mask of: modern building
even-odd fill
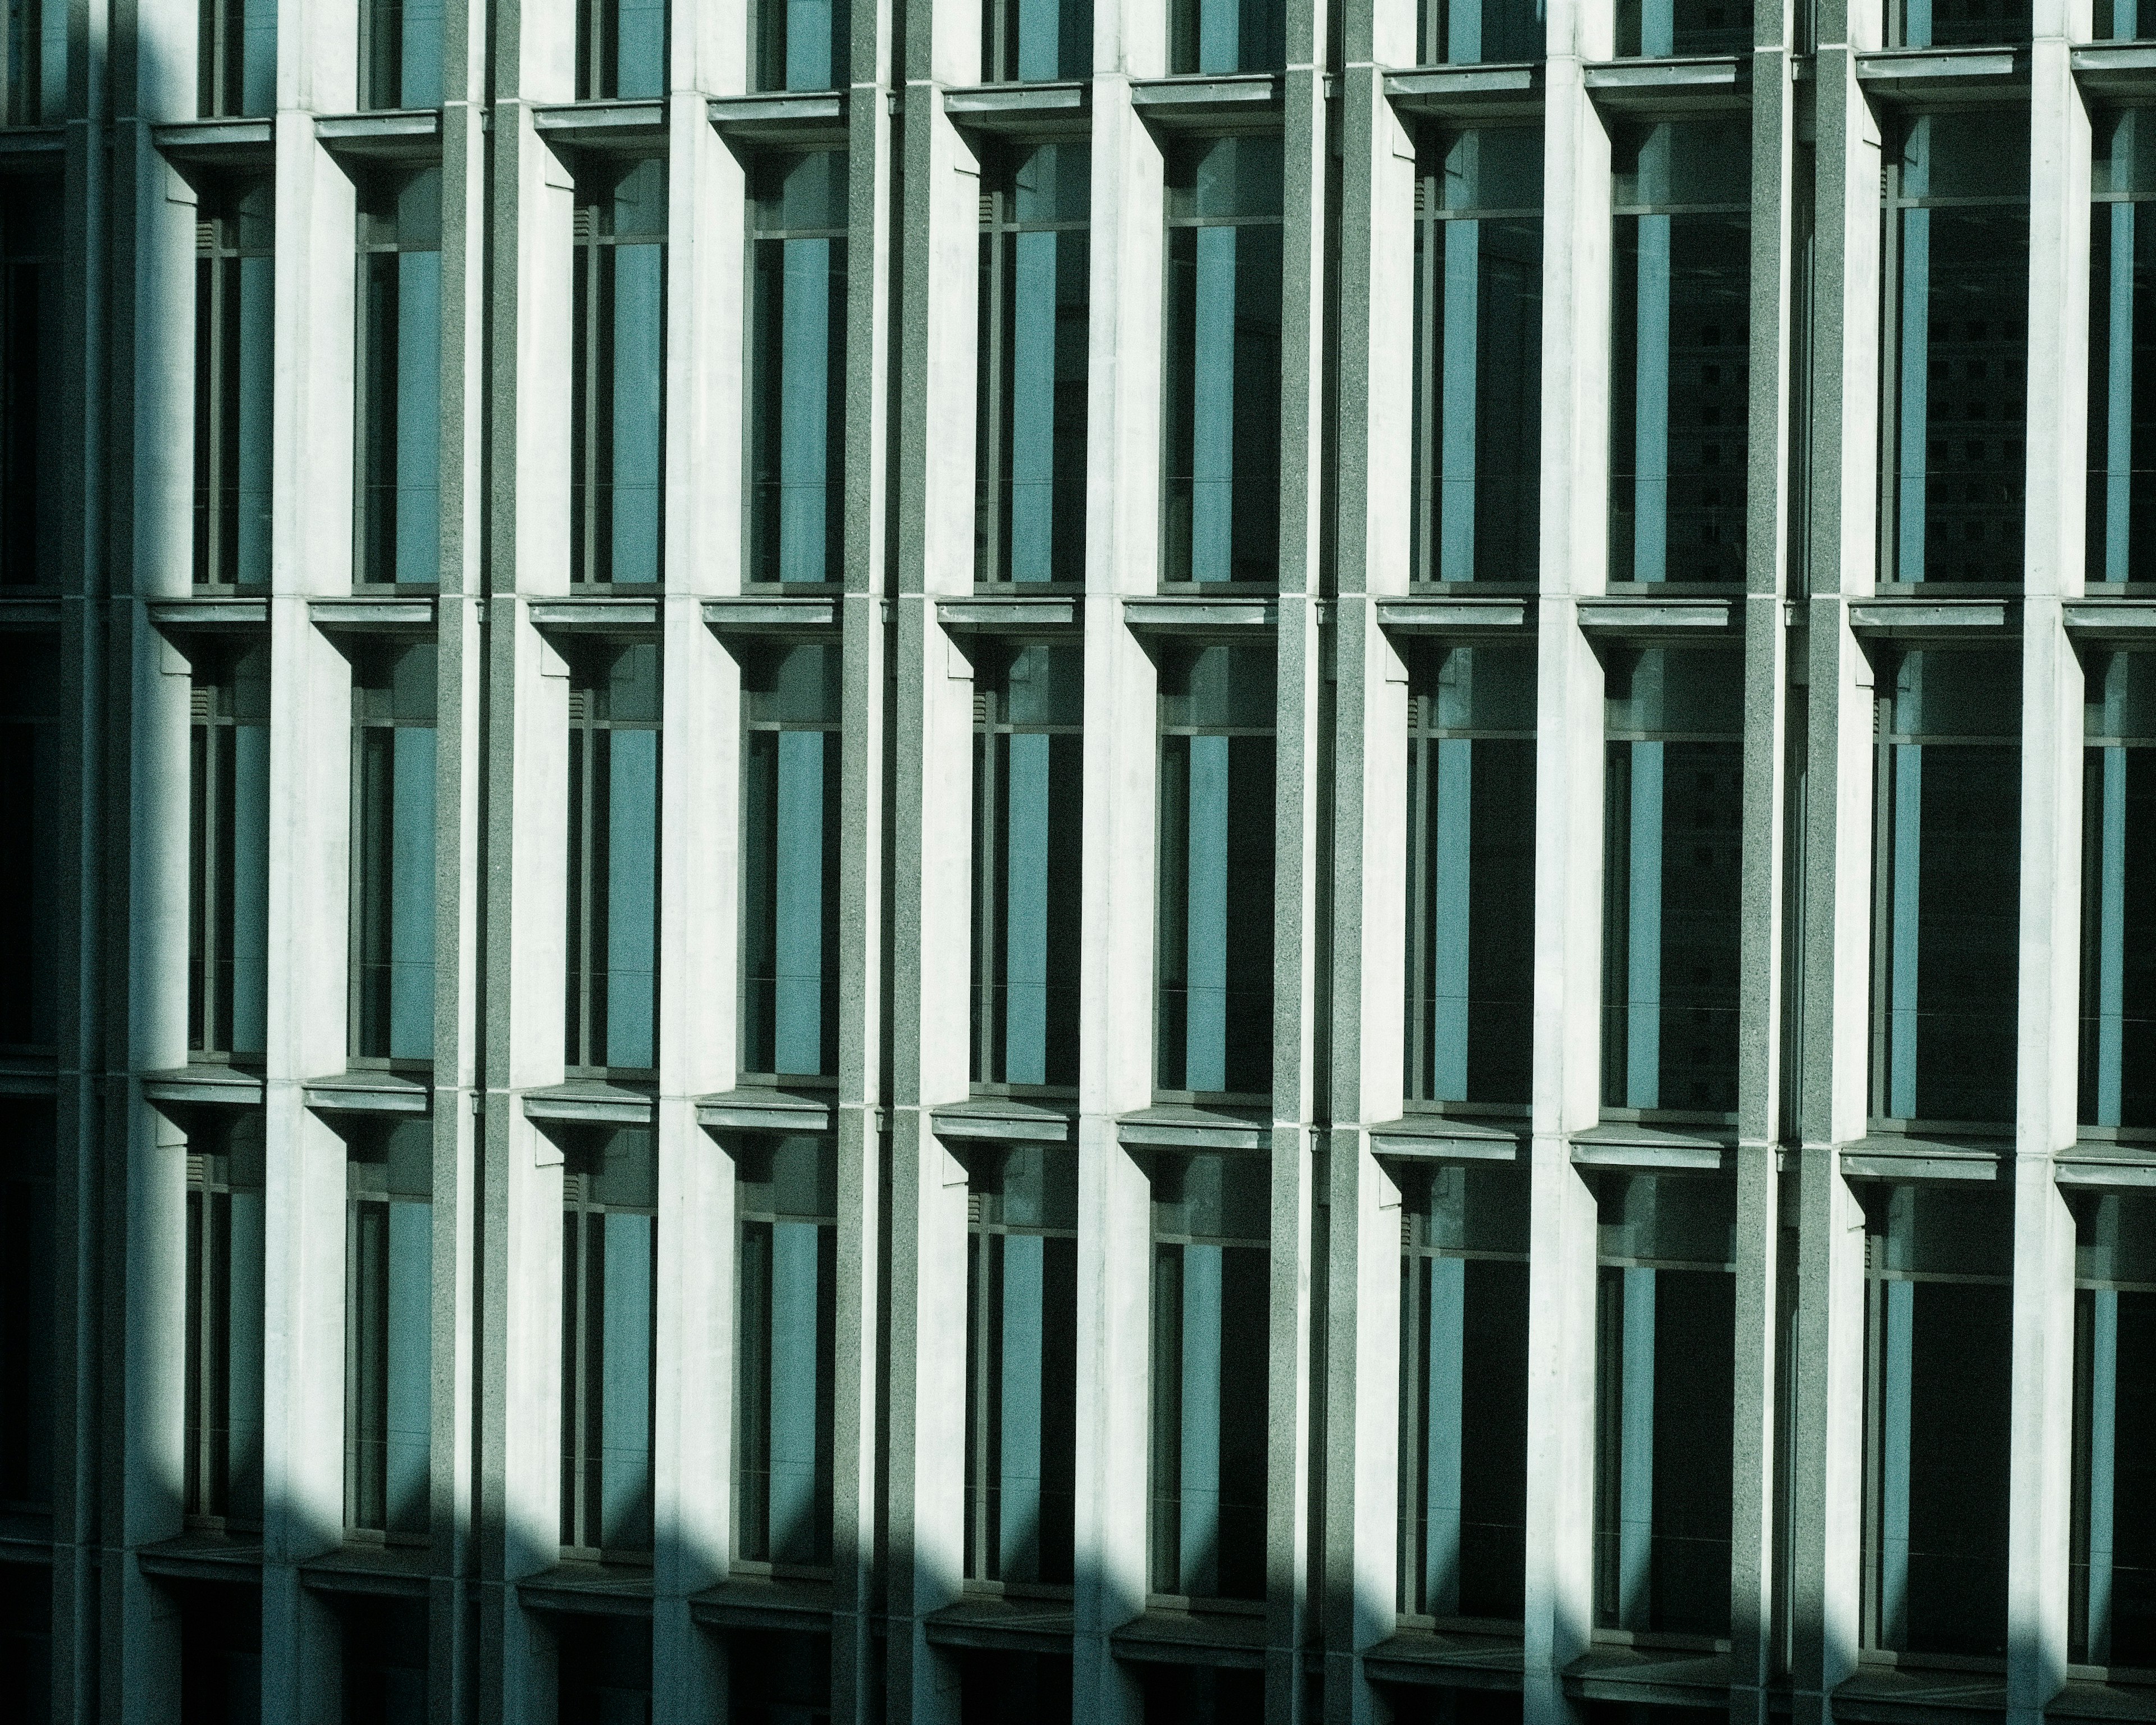
[[[2156,39],[2123,0],[9,0],[0,228],[0,1714],[100,1724],[1146,1722],[1964,1725],[2156,1721]]]

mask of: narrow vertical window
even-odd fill
[[[1614,147],[1609,579],[1645,583],[1738,583],[1744,579],[1750,305],[1749,121],[1740,118],[1668,121],[1623,130]]]
[[[356,576],[359,582],[434,583],[439,581],[441,324],[440,169],[432,166],[408,173],[377,176],[366,182],[359,218],[358,462],[359,516]]]
[[[68,7],[59,0],[9,0],[7,13],[7,82],[4,123],[9,126],[57,126],[64,120],[67,110],[67,40]]]
[[[1887,162],[1882,336],[1882,580],[2020,584],[2023,578],[2026,475],[2030,154],[2026,117],[2005,110],[1918,116],[1909,118]]]
[[[264,584],[270,580],[273,417],[274,229],[271,184],[260,180],[239,182],[205,193],[198,233],[196,293],[194,576],[198,586]]]
[[[426,1599],[359,1594],[344,1595],[336,1603],[340,1630],[337,1656],[341,1677],[343,1717],[353,1720],[381,1720],[384,1725],[418,1725],[429,1717],[429,1609]]]
[[[216,1526],[259,1526],[262,1513],[264,1413],[264,1164],[262,1117],[251,1110],[197,1132],[187,1157],[184,1399],[185,1450],[184,1507],[190,1521]]]
[[[2087,538],[2087,579],[2092,583],[2156,580],[2156,125],[2130,109],[2098,116],[2095,122],[2094,203],[2091,212]]]
[[[2068,1657],[2078,1665],[2156,1669],[2156,1206],[2145,1196],[2088,1192],[2074,1195],[2077,1238],[2072,1512]]]
[[[277,0],[200,0],[198,76],[199,109],[202,117],[262,116],[273,113],[277,102]]]
[[[2090,653],[2087,659],[2083,796],[2079,1121],[2084,1129],[2140,1134],[2156,1127],[2156,655]]]
[[[2092,0],[2092,39],[2128,41],[2143,39],[2156,30],[2156,13],[2150,13],[2143,0]]]
[[[656,1252],[656,1158],[654,1136],[648,1128],[604,1131],[568,1148],[564,1173],[562,1404],[562,1545],[586,1557],[649,1552],[653,1540],[653,1407]]]
[[[1264,1597],[1270,1276],[1268,1162],[1264,1157],[1204,1153],[1159,1156],[1152,1173],[1152,1587],[1156,1594],[1193,1599],[1259,1599]]]
[[[978,395],[976,581],[1082,582],[1084,576],[1088,367],[1089,167],[1086,144],[1034,144],[993,179],[983,199],[981,252],[982,313]]]
[[[667,87],[668,15],[666,0],[578,0],[576,90],[579,100],[662,97]]]
[[[1171,70],[1179,74],[1225,74],[1276,70],[1285,64],[1285,8],[1281,0],[1173,0],[1169,18]]]
[[[376,110],[415,110],[439,107],[444,99],[444,38],[443,0],[363,0],[360,8],[359,57],[362,85],[361,106]]]
[[[1595,1609],[1599,1627],[1721,1637],[1729,1634],[1733,1481],[1735,1306],[1733,1185],[1720,1178],[1610,1173],[1599,1189]]]
[[[60,578],[64,502],[61,414],[66,391],[49,381],[63,300],[59,244],[64,230],[57,180],[27,179],[0,189],[0,585],[54,585]]]
[[[55,1121],[50,1101],[17,1100],[0,1109],[0,1510],[43,1512],[51,1505],[57,1220],[54,1205]]]
[[[1271,1081],[1275,785],[1275,665],[1269,641],[1262,645],[1176,644],[1165,654],[1161,678],[1156,1089],[1181,1095],[1270,1096]]]
[[[597,163],[579,177],[576,216],[572,370],[571,578],[583,584],[656,583],[663,567],[664,360],[667,181],[664,161]]]
[[[1063,1147],[1021,1145],[970,1152],[965,1522],[965,1568],[968,1577],[1016,1586],[1036,1584],[1069,1586],[1073,1578],[1076,1352],[1076,1167],[1074,1155]]]
[[[57,1040],[62,888],[60,850],[65,773],[62,763],[59,642],[46,634],[0,634],[0,1047],[49,1050]]]
[[[1620,57],[1718,56],[1749,54],[1753,44],[1753,10],[1749,0],[1618,0],[1616,13],[1616,51]],[[1979,6],[1989,0],[1973,0]]]
[[[580,643],[570,686],[567,1064],[573,1071],[649,1071],[658,1065],[656,1019],[660,670],[660,644],[653,641]]]
[[[1533,646],[1430,644],[1409,653],[1407,867],[1407,1096],[1425,1104],[1525,1105],[1531,1076],[1533,976],[1536,669]]]
[[[1936,48],[2028,43],[2033,34],[2031,0],[1897,0],[1887,8],[1891,47]],[[2135,0],[2113,0],[2114,6],[2123,3],[2130,8]]]
[[[192,689],[189,907],[189,1048],[194,1060],[260,1060],[266,1050],[270,649],[262,643],[207,645],[198,652]]]
[[[1722,1117],[1736,1110],[1742,821],[1742,654],[1734,650],[1618,648],[1608,655],[1606,696],[1603,1104],[1604,1116],[1665,1111]]]
[[[2010,1430],[2012,1368],[2013,1222],[2008,1194],[1928,1186],[1860,1186],[1866,1218],[1864,1645],[1886,1651],[1996,1657],[2005,1654]]]
[[[2017,1036],[2020,822],[2020,661],[2018,650],[1925,650],[1908,652],[1881,675],[1876,810],[1872,1114],[1888,1119],[2010,1124],[2013,1118]]]
[[[1424,65],[1532,62],[1545,59],[1547,8],[1544,0],[1417,0],[1417,64]]]
[[[736,1425],[736,1548],[740,1558],[780,1569],[827,1570],[832,1561],[832,1489],[837,1251],[835,1148],[828,1137],[792,1136],[746,1138],[737,1153],[739,1282],[737,1307]]]
[[[1081,646],[1036,644],[986,648],[977,667],[974,772],[973,1080],[989,1086],[1073,1086],[1077,1082],[1083,670]]]
[[[1416,196],[1413,426],[1411,579],[1424,582],[1535,582],[1539,548],[1543,140],[1538,129],[1475,129],[1425,144],[1419,159]]]
[[[746,1074],[778,1079],[834,1076],[837,1070],[839,893],[839,798],[841,754],[839,645],[819,641],[782,648],[745,667],[742,834],[742,1070]]]
[[[429,641],[377,647],[360,655],[353,682],[353,768],[351,1054],[363,1060],[432,1060],[434,1034],[436,648]]]
[[[1172,582],[1277,583],[1282,257],[1281,141],[1275,137],[1238,136],[1172,146],[1168,159],[1167,268],[1165,578]]]
[[[850,85],[851,13],[849,0],[750,0],[756,87],[766,90],[824,90],[846,88]]]
[[[1440,1621],[1465,1618],[1519,1620],[1523,1610],[1527,1445],[1528,1196],[1525,1167],[1448,1163],[1399,1168],[1402,1202],[1399,1609],[1412,1616]]]
[[[392,1538],[423,1539],[429,1528],[431,1397],[430,1310],[433,1124],[426,1118],[409,1118],[355,1133],[347,1161],[346,1252],[346,1522],[349,1529]]]
[[[983,0],[983,83],[1083,79],[1091,74],[1093,18],[1092,0]]]
[[[757,166],[751,213],[748,572],[753,581],[837,583],[843,573],[847,273],[847,157],[842,151],[773,157]]]

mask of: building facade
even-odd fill
[[[2156,47],[2125,0],[13,0],[0,151],[0,1584],[15,1716],[63,1722],[1406,1721],[1969,1721],[2156,1718]]]

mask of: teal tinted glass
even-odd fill
[[[1163,1155],[1157,1162],[1152,1182],[1155,1235],[1187,1235],[1204,1240],[1230,1240],[1263,1245],[1269,1240],[1269,1163],[1261,1156],[1195,1154],[1185,1156]]]
[[[1603,1262],[1640,1261],[1724,1268],[1733,1264],[1737,1198],[1733,1182],[1720,1178],[1612,1173],[1603,1178],[1599,1199],[1599,1254]]]
[[[1750,197],[1750,136],[1748,119],[1717,117],[1660,122],[1621,131],[1613,145],[1613,204],[1619,209],[1645,207],[1662,210],[1747,205]]]
[[[1905,654],[1896,670],[1892,721],[1893,736],[1902,737],[1922,736],[1978,737],[2020,740],[2020,668],[2018,651],[1924,649]]]
[[[1459,133],[1446,142],[1443,161],[1441,206],[1449,212],[1539,211],[1543,199],[1543,136],[1537,128],[1476,128]]]
[[[761,167],[757,179],[755,225],[762,231],[795,231],[843,228],[847,223],[848,189],[847,155],[843,151],[821,151],[768,158]]]
[[[737,1155],[739,1183],[737,1203],[742,1210],[760,1215],[824,1219],[834,1218],[837,1206],[835,1147],[828,1136],[796,1134],[745,1137]]]
[[[1282,210],[1282,155],[1280,138],[1259,136],[1234,136],[1176,146],[1170,157],[1170,214],[1199,220],[1246,218],[1279,219]]]
[[[1531,644],[1478,644],[1454,646],[1444,653],[1436,676],[1435,723],[1440,729],[1486,733],[1532,733],[1536,724],[1537,676],[1536,650]]]
[[[1743,655],[1739,649],[1686,649],[1651,647],[1633,652],[1614,650],[1605,668],[1606,721],[1609,737],[1671,735],[1732,737],[1741,732],[1743,721]]]
[[[1276,722],[1276,668],[1271,645],[1215,643],[1172,651],[1162,667],[1162,722],[1171,726],[1270,730]]]
[[[2156,742],[2156,655],[2121,652],[2102,655],[2085,667],[2085,736],[2088,742]]]
[[[818,642],[789,645],[743,668],[751,721],[775,724],[822,724],[839,722],[840,649],[836,644]]]
[[[1902,198],[1990,198],[2025,202],[2029,193],[2030,136],[2026,111],[1986,110],[1980,112],[1919,115],[1909,121],[1903,133],[1898,162]]]
[[[1090,146],[1081,141],[1041,143],[1025,152],[1013,172],[1011,179],[1014,218],[1020,222],[1084,222],[1090,213]]]
[[[1012,655],[1005,679],[1009,722],[1019,725],[1076,725],[1083,722],[1083,650],[1074,645],[1034,644],[1021,647]]]

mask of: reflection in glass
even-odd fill
[[[270,648],[266,641],[206,645],[198,652],[192,696],[189,906],[189,1058],[212,1061],[227,1058],[259,1060],[266,1051],[269,866]]]
[[[356,665],[353,684],[352,978],[350,1052],[362,1059],[431,1060],[434,1053],[435,988],[436,646],[429,640],[370,649]]]
[[[358,361],[360,516],[356,578],[362,583],[436,583],[439,575],[440,346],[441,342],[440,169],[429,167],[408,174],[376,177],[365,185],[360,216],[359,259],[361,311]]]
[[[842,571],[847,258],[847,157],[841,151],[773,157],[757,172],[751,213],[752,302],[750,312],[748,577],[754,581],[837,582]]]
[[[347,1286],[346,1521],[349,1527],[386,1534],[424,1536],[429,1524],[431,1371],[430,1333],[433,1127],[427,1118],[409,1118],[353,1133],[347,1168],[346,1246]]]
[[[661,578],[663,541],[664,347],[667,181],[663,161],[648,160],[587,170],[578,185],[572,370],[571,486],[572,579],[578,583],[651,583]]]
[[[1417,64],[1537,62],[1545,57],[1546,6],[1543,0],[1420,0],[1417,8]]]
[[[983,0],[983,83],[1081,79],[1091,74],[1093,16],[1092,0]]]
[[[577,93],[579,100],[650,98],[663,95],[666,87],[667,10],[665,0],[578,0],[577,22]]]
[[[656,1157],[654,1135],[645,1127],[608,1131],[567,1147],[563,1180],[562,1430],[562,1544],[587,1553],[649,1550],[653,1539],[653,1411],[656,1280]]]
[[[1753,23],[1751,0],[1618,0],[1616,13],[1616,53],[1620,57],[1656,58],[1742,54],[1752,49]]]
[[[223,1525],[259,1525],[263,1508],[264,1170],[261,1114],[250,1109],[203,1127],[189,1137],[185,1283],[185,1511],[189,1518]]]
[[[1915,48],[1950,47],[2030,42],[2032,31],[2032,12],[2030,0],[1898,0],[1888,8],[1892,46]],[[2113,4],[2133,5],[2135,0],[2112,0]]]
[[[569,703],[567,1064],[574,1070],[650,1069],[657,1065],[656,1017],[660,667],[656,641],[599,641],[584,646],[572,665]]]
[[[194,579],[198,585],[260,584],[270,581],[273,412],[274,227],[271,185],[266,179],[237,182],[206,193],[197,232],[194,453]]]
[[[847,0],[750,0],[757,89],[771,91],[842,90],[850,85],[850,8]]]
[[[830,1076],[837,1070],[839,792],[841,737],[838,685],[839,650],[836,644],[809,643],[778,649],[744,666],[742,1070],[772,1076]]]
[[[361,107],[382,110],[434,108],[442,103],[444,94],[444,6],[441,0],[365,0],[360,9]]]
[[[1170,69],[1176,73],[1228,74],[1279,69],[1285,63],[1285,9],[1281,0],[1173,0],[1170,18]]]

